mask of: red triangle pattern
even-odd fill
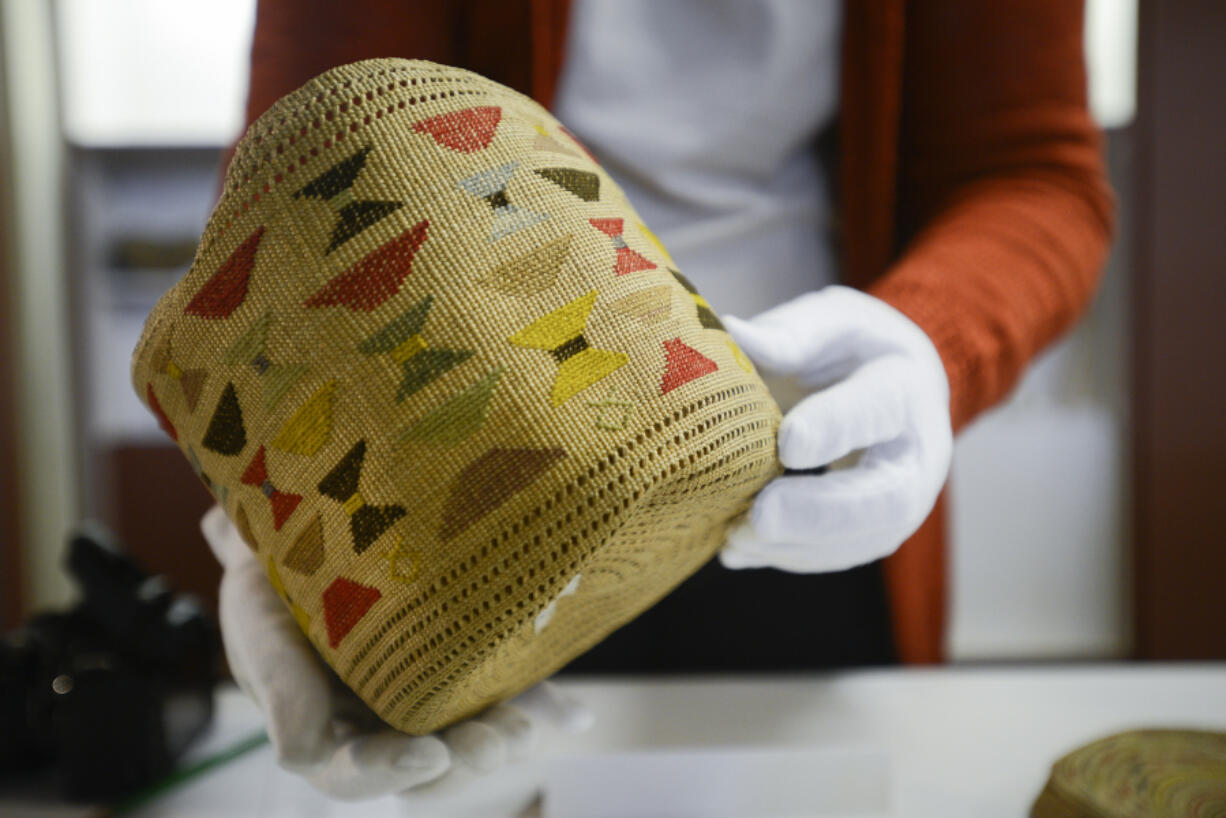
[[[670,341],[663,341],[666,353],[666,368],[661,383],[661,393],[665,394],[678,387],[718,370],[717,364],[680,340],[676,338]]]
[[[261,445],[250,463],[240,479],[243,484],[247,485],[260,486],[264,481],[268,479],[265,456],[265,448]]]
[[[257,249],[266,228],[262,226],[257,229],[233,251],[231,255],[200,289],[184,309],[185,313],[206,318],[227,318],[241,305],[246,296]]]
[[[326,628],[330,647],[337,648],[341,642],[354,626],[358,623],[381,596],[380,591],[376,588],[361,585],[343,577],[337,577],[322,594]]]
[[[609,236],[615,238],[621,235],[624,231],[624,220],[620,218],[593,218],[588,220],[592,226]]]
[[[440,145],[465,153],[473,153],[488,147],[492,141],[501,118],[501,108],[494,106],[470,108],[437,116],[414,124],[414,131],[418,133],[428,133]]]
[[[303,498],[299,495],[283,492],[272,487],[271,492],[268,496],[273,514],[275,530],[279,531]],[[263,490],[265,481],[269,481],[265,457],[265,447],[261,445],[240,479],[243,484],[256,486]]]
[[[398,292],[405,278],[410,274],[413,257],[427,238],[428,220],[423,220],[369,254],[332,280],[304,303],[307,308],[340,305],[356,310],[368,312],[378,307]]]
[[[642,270],[656,269],[656,265],[645,257],[626,246],[623,235],[624,229],[624,221],[620,218],[593,218],[588,221],[593,227],[615,240],[616,258],[614,269],[616,277]],[[622,246],[616,246],[619,239]]]
[[[626,247],[617,248],[617,256],[615,266],[615,274],[619,276],[641,270],[648,270],[657,268],[655,264],[640,254]]]
[[[269,498],[274,520],[274,529],[279,531],[303,498],[299,495],[276,491]]]

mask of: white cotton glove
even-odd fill
[[[823,474],[785,474],[766,485],[756,498],[746,521],[733,527],[719,558],[729,568],[771,567],[801,574],[844,570],[890,555],[918,528],[934,506],[950,467],[952,444],[948,380],[937,350],[924,332],[908,318],[879,299],[848,287],[832,286],[799,297],[747,321],[732,317],[723,318],[727,330],[767,379],[790,378],[808,394],[785,414],[778,435],[778,455],[786,469],[800,471],[829,467]]]
[[[427,781],[431,790],[447,790],[446,780],[489,772],[528,756],[539,738],[541,723],[570,733],[587,728],[593,717],[583,705],[545,681],[518,696],[438,733],[417,738],[388,727],[336,677],[317,654],[271,586],[258,562],[220,506],[215,506],[202,517],[201,530],[224,569],[220,589],[220,623],[226,655],[235,680],[262,710],[279,765],[303,776],[320,791],[337,799],[360,800],[396,793],[412,798]]]

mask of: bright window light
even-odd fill
[[[1088,0],[1086,5],[1085,44],[1091,109],[1101,127],[1112,129],[1126,127],[1135,116],[1136,97],[1137,0]]]
[[[58,0],[56,11],[65,134],[70,142],[86,146],[163,145],[226,145],[236,139],[242,126],[255,0]]]

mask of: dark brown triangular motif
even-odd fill
[[[341,503],[350,521],[350,528],[356,553],[361,554],[383,535],[394,523],[406,514],[406,510],[401,504],[390,504],[375,506],[367,504],[360,492],[360,475],[366,451],[366,440],[359,440],[319,484],[319,491],[324,495]]]
[[[685,276],[673,268],[666,268],[689,294],[696,306],[696,315],[702,328],[726,331],[723,324],[705,299]]]
[[[531,484],[567,455],[561,448],[542,449],[528,448],[493,448],[466,466],[457,477],[443,511],[440,537],[444,540],[452,539],[473,524],[496,509],[513,496]]]
[[[246,434],[241,409],[233,383],[227,383],[214,412],[202,442],[205,448],[223,455],[238,455],[246,446]]]
[[[598,175],[594,173],[571,168],[559,167],[536,169],[536,174],[552,182],[585,202],[596,202],[599,198],[600,180]]]
[[[324,200],[337,216],[337,220],[324,253],[328,254],[366,229],[402,207],[405,203],[397,201],[356,199],[351,191],[373,147],[368,145],[360,149],[315,178],[293,194],[293,198],[311,198]]]

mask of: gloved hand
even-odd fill
[[[527,756],[539,737],[541,724],[571,732],[587,728],[593,715],[581,704],[546,681],[477,716],[432,735],[417,737],[396,731],[378,719],[368,707],[332,673],[315,651],[271,586],[261,566],[222,509],[216,505],[202,517],[201,529],[224,570],[220,590],[220,623],[227,658],[236,681],[263,711],[280,767],[302,775],[321,792],[338,799],[359,800],[395,793],[412,796],[412,790],[428,783],[432,791],[449,789],[446,779],[467,777],[471,772],[486,773]]]
[[[746,521],[732,529],[719,558],[729,568],[770,567],[800,573],[839,571],[890,555],[918,528],[933,507],[948,473],[952,452],[948,380],[938,352],[926,334],[908,318],[881,300],[845,286],[831,286],[799,297],[747,321],[732,317],[723,318],[727,330],[768,380],[780,376],[796,380],[808,395],[785,414],[778,435],[778,455],[786,469],[799,471],[830,467],[822,474],[786,474],[769,483],[756,498]]]

